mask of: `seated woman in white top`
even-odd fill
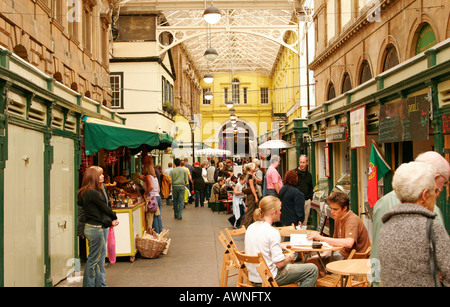
[[[318,275],[318,268],[313,264],[293,263],[295,253],[283,254],[281,243],[281,237],[279,231],[272,227],[272,223],[278,220],[281,213],[281,202],[278,197],[270,196],[266,196],[260,201],[259,208],[255,210],[253,217],[255,221],[248,228],[245,235],[245,253],[249,255],[255,255],[261,253],[267,264],[271,272],[279,286],[293,283],[297,283],[302,287],[314,287],[316,283]],[[248,263],[249,280],[256,285],[263,283],[256,269],[256,264]]]

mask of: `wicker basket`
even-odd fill
[[[136,238],[136,245],[137,249],[141,255],[145,258],[157,258],[165,249],[168,243],[166,240],[162,241],[155,238],[148,238],[144,237],[142,238],[137,235]]]

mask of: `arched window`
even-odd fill
[[[397,52],[394,46],[394,45],[391,44],[386,47],[385,58],[383,65],[383,71],[389,70],[391,68],[399,64],[399,61]]]
[[[336,97],[335,89],[333,84],[331,81],[328,87],[327,96],[327,100],[330,100]]]
[[[372,75],[370,67],[368,62],[366,61],[368,60],[364,60],[362,63],[360,73],[359,84],[362,84],[371,79],[372,79]]]
[[[342,84],[342,93],[344,93],[348,91],[352,88],[350,77],[348,73],[345,73],[344,76]]]
[[[232,98],[233,104],[240,104],[240,84],[239,79],[235,78],[233,79],[232,80]]]
[[[415,49],[415,55],[416,55],[430,48],[436,44],[437,43],[435,34],[430,24],[426,23],[420,28],[418,34]]]

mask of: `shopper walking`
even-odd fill
[[[435,219],[436,215],[433,211],[437,197],[440,192],[435,183],[435,171],[431,165],[421,162],[409,162],[398,167],[394,175],[392,184],[395,192],[401,203],[397,205],[383,215],[382,220],[384,224],[381,228],[378,243],[378,250],[381,272],[381,285],[388,287],[421,287],[440,286],[439,276],[437,272],[439,270],[442,277],[443,285],[450,286],[450,239],[447,232],[442,223]],[[436,268],[436,273],[432,268]]]
[[[304,222],[302,223],[305,227],[307,225],[310,212],[311,205],[311,201],[313,196],[313,190],[312,175],[308,170],[309,160],[307,156],[302,154],[299,158],[299,166],[296,170],[298,178],[296,186],[304,195],[305,200],[304,209]]]
[[[257,208],[257,204],[259,200],[257,192],[255,174],[256,170],[256,166],[253,162],[245,165],[245,171],[247,174],[247,181],[246,186],[249,192],[246,195],[246,209],[245,214],[243,218],[242,223],[246,228],[253,222],[253,214],[256,208]]]
[[[88,240],[89,254],[85,266],[83,281],[83,287],[98,287],[105,286],[105,280],[104,265],[102,265],[102,255],[106,255],[106,244],[105,240],[104,229],[113,226],[117,226],[119,223],[117,219],[116,213],[107,206],[105,197],[101,191],[102,187],[100,180],[101,175],[95,168],[88,168],[83,176],[82,185],[78,192],[77,201],[83,209],[85,217],[85,225],[84,234]]]
[[[280,157],[276,155],[273,155],[270,160],[270,165],[268,169],[266,175],[267,191],[267,195],[278,196],[279,192],[283,185],[281,177],[277,169],[280,163]]]
[[[282,202],[282,208],[281,219],[282,225],[289,225],[293,224],[297,226],[301,226],[304,225],[305,217],[304,208],[305,200],[305,196],[301,191],[296,188],[298,179],[296,170],[291,170],[286,173],[284,181],[285,185],[281,188],[279,197]]]
[[[180,220],[182,219],[182,213],[184,206],[184,198],[186,185],[188,184],[188,177],[187,172],[181,165],[181,161],[178,157],[174,160],[175,168],[171,170],[170,175],[172,182],[172,192],[174,211],[174,218]]]
[[[212,187],[216,182],[215,178],[216,170],[215,165],[215,161],[211,159],[209,167],[207,167],[207,180],[206,195],[206,199],[209,200],[211,196],[211,191]]]
[[[193,184],[194,190],[195,203],[195,207],[199,207],[199,203],[202,208],[204,206],[204,202],[206,185],[202,174],[202,167],[200,167],[200,163],[195,161],[194,165],[194,169],[192,175]]]
[[[148,174],[150,176],[151,184],[152,182],[152,187],[148,194],[148,197],[155,197],[157,201],[158,205],[158,209],[154,214],[152,225],[152,227],[156,233],[161,233],[162,229],[163,229],[162,222],[161,212],[162,210],[162,200],[160,194],[160,187],[155,170],[155,168],[153,165],[149,165],[148,168],[149,169]]]
[[[233,203],[233,213],[235,218],[234,223],[234,228],[239,228],[241,224],[241,222],[245,212],[245,208],[244,195],[243,190],[245,186],[245,177],[244,175],[240,175],[237,183],[233,188],[233,195],[232,199]]]

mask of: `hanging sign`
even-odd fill
[[[350,112],[350,143],[352,149],[362,147],[366,147],[366,106],[364,106],[351,111]]]
[[[379,142],[397,142],[417,140],[427,140],[429,137],[429,114],[430,106],[428,94],[425,94],[401,100],[397,102],[385,105],[380,105],[379,114]]]
[[[326,143],[339,142],[343,142],[347,141],[347,131],[345,122],[340,124],[330,126],[325,129],[325,139]]]

